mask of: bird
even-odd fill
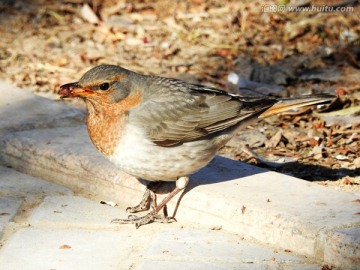
[[[196,84],[192,84],[176,79],[137,73],[116,65],[103,64],[92,68],[83,75],[79,81],[62,85],[58,91],[61,98],[80,98],[85,101],[87,109],[86,123],[89,136],[96,149],[121,170],[140,179],[149,181],[141,202],[136,206],[126,208],[127,212],[134,213],[150,210],[145,216],[130,215],[127,219],[115,219],[111,222],[123,224],[135,224],[136,228],[149,223],[156,222],[168,223],[174,221],[174,217],[159,214],[171,199],[188,185],[191,175],[208,164],[215,156],[218,150],[225,145],[240,128],[245,126],[257,118],[263,118],[289,110],[310,105],[330,103],[336,96],[329,94],[318,94],[299,97],[281,99],[267,96],[253,97],[244,97],[221,90]],[[176,187],[160,203],[156,205],[155,194],[150,186],[166,181],[176,181]]]

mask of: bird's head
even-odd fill
[[[91,69],[84,74],[79,81],[62,85],[57,93],[63,98],[70,98],[79,97],[91,101],[99,101],[110,104],[112,103],[116,103],[124,99],[130,95],[131,89],[130,82],[131,84],[130,76],[132,72],[118,66],[110,65],[100,65]]]

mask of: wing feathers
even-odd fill
[[[142,104],[129,111],[129,115],[131,122],[143,127],[151,140],[155,143],[161,146],[170,146],[192,140],[200,139],[210,134],[236,128],[242,120],[258,116],[261,112],[261,117],[264,117],[293,108],[329,101],[329,94],[326,98],[320,95],[312,99],[309,97],[301,99],[291,100],[283,100],[279,102],[276,99],[267,97],[240,97],[229,94],[223,91],[194,85],[187,84],[181,81],[157,77],[151,77],[151,82],[147,87],[156,87],[150,91],[144,93],[144,99]]]
[[[287,111],[294,109],[308,106],[321,104],[328,103],[335,99],[333,95],[321,94],[317,94],[319,95],[315,95],[299,97],[295,99],[284,99],[280,100],[260,115],[259,118],[262,119],[272,115]]]

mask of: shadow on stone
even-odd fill
[[[322,166],[317,164],[307,164],[296,162],[291,162],[277,168],[270,168],[265,165],[264,168],[295,177],[309,181],[322,181],[326,180],[335,181],[347,176],[352,177],[360,176],[360,168],[355,169],[339,168],[331,168],[326,166]]]
[[[239,180],[239,179],[254,175],[267,172],[268,170],[261,168],[257,167],[227,158],[219,156],[216,156],[212,161],[212,162],[200,170],[196,173],[190,176],[190,181],[188,185],[182,193],[176,203],[176,205],[173,214],[174,218],[183,197],[190,191],[194,188],[200,185],[210,185],[228,181]],[[164,182],[161,186],[156,193],[161,194],[168,193],[175,188],[175,182]]]

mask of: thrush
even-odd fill
[[[326,94],[319,94],[287,99],[279,99],[271,97],[243,97],[220,90],[200,85],[191,84],[175,79],[156,76],[150,76],[139,74],[116,65],[100,65],[89,70],[77,82],[61,85],[59,92],[62,98],[82,98],[87,106],[87,112],[86,123],[89,136],[97,149],[107,158],[119,168],[130,175],[152,182],[163,181],[176,181],[176,187],[160,204],[156,205],[155,195],[149,186],[138,206],[127,208],[128,212],[134,213],[151,209],[147,215],[139,217],[132,215],[125,219],[117,219],[112,221],[118,223],[134,223],[137,228],[142,225],[153,222],[171,222],[174,218],[165,216],[161,217],[159,213],[167,203],[178,193],[186,187],[189,181],[189,176],[208,164],[214,157],[219,149],[228,142],[240,126],[245,126],[255,118],[262,118],[292,109],[306,106],[331,102],[336,97]]]

